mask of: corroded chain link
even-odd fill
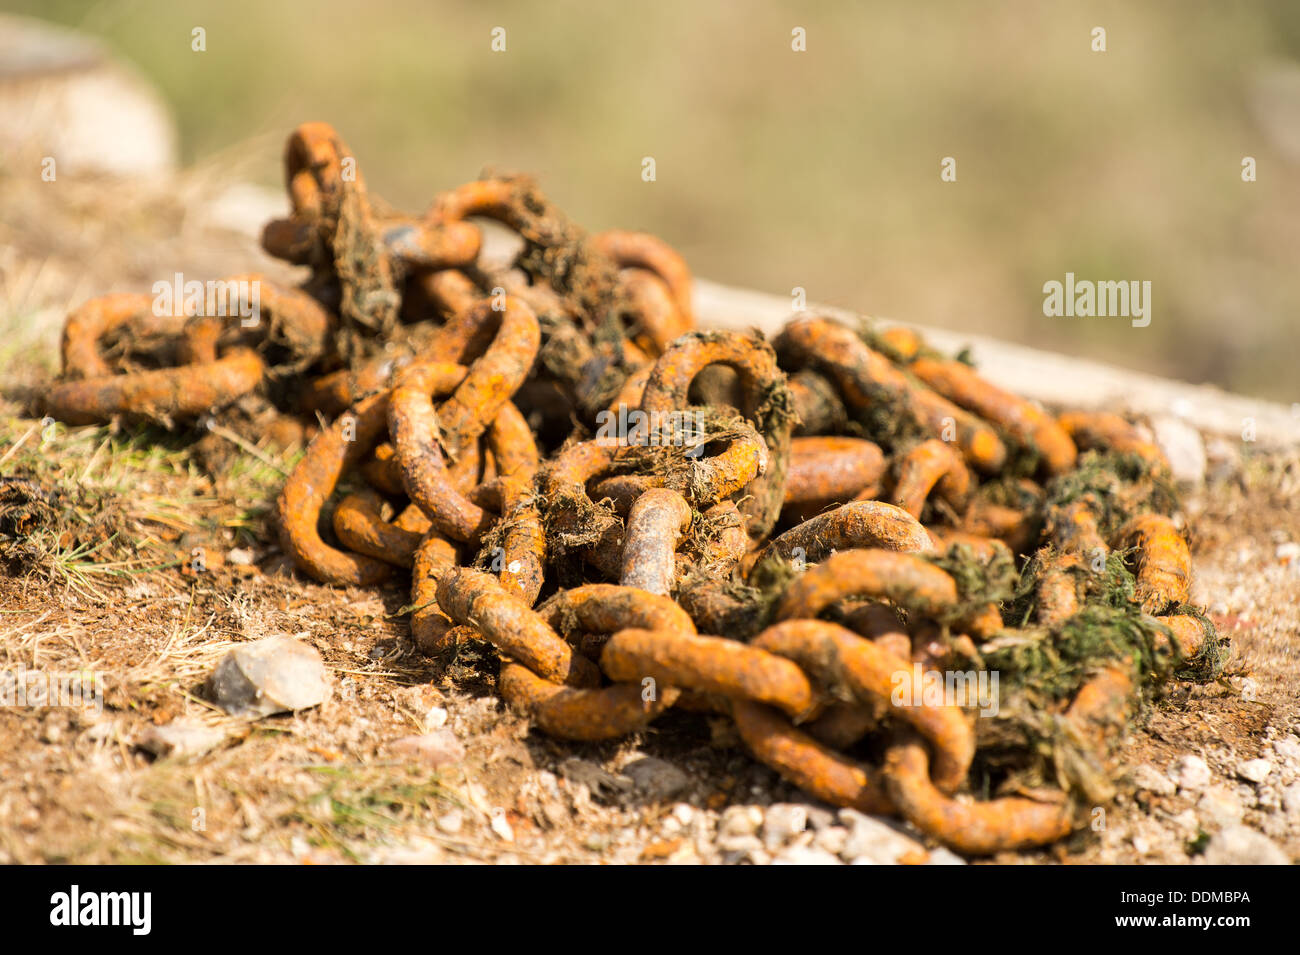
[[[942,843],[973,854],[1050,843],[1073,831],[1088,806],[1111,797],[1113,741],[1145,694],[1168,678],[1211,678],[1221,663],[1213,625],[1189,604],[1190,552],[1176,525],[1165,460],[1131,423],[1115,415],[1072,412],[1057,417],[932,350],[907,329],[856,328],[816,315],[799,314],[769,342],[760,334],[693,329],[690,271],[675,250],[643,232],[583,233],[523,177],[486,178],[439,194],[424,215],[397,214],[368,192],[348,148],[330,127],[314,122],[292,134],[284,155],[292,215],[265,228],[265,249],[311,273],[298,289],[247,276],[228,281],[261,289],[254,323],[213,316],[202,301],[176,303],[162,315],[147,295],[110,295],[85,304],[66,320],[62,380],[47,396],[50,413],[74,424],[125,416],[175,422],[217,413],[250,394],[322,424],[277,499],[281,547],[302,572],[326,584],[371,587],[410,571],[412,642],[442,660],[477,642],[496,649],[499,693],[547,734],[594,741],[642,731],[670,708],[727,719],[752,753],[798,787],[833,804],[900,816]],[[481,264],[478,216],[498,220],[523,241],[512,268],[494,273]]]

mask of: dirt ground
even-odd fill
[[[30,414],[55,365],[57,330],[68,301],[91,294],[77,257],[105,240],[140,249],[109,228],[87,229],[42,248],[40,229],[18,242],[23,216],[10,207],[5,218],[3,379],[0,396],[0,671],[97,674],[102,682],[102,708],[0,706],[0,862],[388,862],[585,863],[769,861],[783,845],[741,850],[723,838],[746,807],[807,801],[747,755],[723,724],[672,712],[645,735],[606,746],[560,742],[536,733],[497,701],[489,667],[471,656],[437,671],[410,644],[403,582],[371,590],[323,587],[291,572],[267,528],[268,509],[298,451],[214,435],[50,426]],[[1124,764],[1138,773],[1099,826],[1048,850],[998,856],[996,862],[1197,862],[1208,837],[1238,819],[1266,835],[1292,859],[1300,858],[1300,818],[1294,799],[1300,767],[1300,511],[1295,508],[1300,455],[1239,444],[1205,489],[1188,496],[1184,510],[1195,562],[1194,599],[1205,605],[1232,647],[1228,673],[1217,684],[1175,687],[1148,708],[1124,744]],[[202,697],[200,686],[224,654],[241,641],[290,635],[315,646],[333,672],[333,697],[321,707],[257,721],[229,717]],[[1206,787],[1143,783],[1148,768],[1165,775],[1188,753],[1205,758],[1212,775]],[[199,256],[217,275],[260,265],[248,247],[234,243]],[[93,292],[125,287],[157,266],[151,261],[124,262]],[[160,757],[151,734],[187,725],[190,751]],[[1241,778],[1240,764],[1261,757],[1273,767],[1261,782]],[[442,742],[412,757],[402,741],[425,733]],[[827,825],[830,814],[813,807],[807,839]],[[215,479],[201,465],[215,454],[224,460]]]

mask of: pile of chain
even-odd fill
[[[754,756],[805,791],[832,804],[903,817],[940,842],[970,854],[1046,844],[1066,836],[1115,791],[1114,743],[1152,689],[1172,679],[1211,679],[1222,665],[1217,637],[1205,616],[1187,606],[1191,564],[1160,452],[1123,418],[1095,413],[1049,414],[930,349],[906,329],[852,328],[827,318],[797,315],[770,343],[757,333],[693,330],[690,271],[675,251],[646,233],[584,234],[523,177],[484,178],[440,194],[422,217],[396,213],[367,192],[350,152],[327,124],[304,124],[289,138],[285,162],[293,215],[264,229],[265,249],[312,272],[298,289],[261,281],[261,319],[251,324],[189,303],[158,316],[145,295],[105,296],[71,315],[63,339],[64,380],[48,392],[48,411],[69,423],[103,422],[117,416],[174,423],[216,414],[250,398],[320,426],[276,502],[281,546],[302,572],[325,583],[369,587],[410,571],[412,641],[443,662],[488,647],[499,659],[498,692],[543,731],[568,740],[605,740],[643,731],[668,709],[725,717]],[[497,220],[523,243],[509,267],[489,268],[475,217]],[[958,698],[983,676],[998,675],[994,699]]]

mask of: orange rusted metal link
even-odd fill
[[[648,270],[659,278],[670,291],[683,327],[678,335],[687,331],[693,326],[692,277],[689,268],[680,254],[661,239],[649,233],[618,230],[610,230],[592,235],[592,244],[624,269],[631,267]],[[672,338],[660,343],[661,348]]]
[[[926,526],[937,551],[945,551],[954,545],[962,545],[970,548],[974,556],[984,563],[998,557],[1012,558],[1011,548],[1002,540],[982,535],[945,527]]]
[[[451,650],[465,634],[467,628],[454,626],[448,616],[442,612],[437,603],[437,588],[442,575],[459,564],[456,545],[431,529],[425,535],[413,556],[411,601],[413,608],[410,623],[412,638],[417,647],[426,654],[435,655]]]
[[[659,684],[747,699],[776,706],[798,722],[813,714],[818,702],[813,686],[798,665],[771,653],[730,639],[677,632],[626,629],[615,633],[605,645],[600,656],[601,668],[609,678],[618,682],[640,683],[648,678]]]
[[[1168,464],[1158,446],[1142,438],[1136,428],[1121,416],[1113,413],[1076,411],[1063,414],[1057,419],[1058,423],[1080,449],[1089,450],[1096,449],[1135,454],[1152,464],[1162,466],[1167,469]]]
[[[599,671],[590,661],[579,655],[535,612],[523,601],[507,592],[493,576],[467,568],[459,567],[446,570],[438,581],[436,597],[440,609],[454,622],[473,627],[504,654],[526,666],[538,675],[551,681],[581,687],[592,687],[599,684]]]
[[[1136,594],[1144,612],[1152,614],[1162,613],[1172,607],[1186,603],[1190,594],[1191,572],[1190,553],[1186,542],[1170,519],[1162,515],[1151,513],[1135,516],[1115,533],[1115,546],[1120,549],[1136,547]]]
[[[893,502],[920,521],[924,506],[932,490],[957,511],[963,510],[972,486],[972,478],[960,456],[950,445],[937,439],[929,439],[912,448],[902,459],[899,468],[899,476],[893,492]]]
[[[547,733],[558,738],[588,741],[613,739],[644,730],[652,720],[675,702],[681,692],[672,687],[645,688],[637,684],[617,684],[601,688],[579,688],[545,680],[521,665],[508,663],[503,666],[498,682],[500,692],[508,704],[528,717]]]
[[[910,363],[909,369],[919,378],[944,397],[994,423],[1041,455],[1045,470],[1052,475],[1064,473],[1074,467],[1077,450],[1068,433],[1058,422],[1031,402],[998,388],[980,376],[969,366],[961,362],[920,357]]]
[[[1075,554],[1090,560],[1099,555],[1104,559],[1109,550],[1099,528],[1096,502],[1087,496],[1050,510],[1047,520],[1047,535],[1056,548],[1064,552]]]
[[[936,437],[943,438],[950,429],[967,460],[983,473],[992,473],[1000,469],[1006,458],[1006,448],[992,428],[898,369],[885,357],[869,348],[852,330],[825,318],[807,317],[790,322],[775,339],[780,356],[797,368],[812,367],[835,380],[847,404],[859,409],[867,408],[883,399],[910,415],[915,422]]]
[[[1212,625],[1201,619],[1187,614],[1171,614],[1155,618],[1161,623],[1168,627],[1184,659],[1193,658],[1201,651],[1206,641],[1212,634]]]
[[[148,294],[132,293],[116,293],[91,299],[80,306],[67,317],[62,333],[61,348],[63,375],[67,381],[110,376],[114,370],[103,358],[100,349],[101,340],[111,332],[139,321],[154,320],[154,297]],[[175,333],[179,333],[185,321],[183,310],[156,320]]]
[[[885,469],[884,455],[878,445],[868,440],[846,437],[819,436],[794,438],[791,443],[790,464],[785,486],[784,504],[806,504],[812,502],[846,502],[865,490],[877,490]]]
[[[627,268],[620,272],[619,287],[624,297],[628,316],[633,321],[629,330],[638,346],[649,355],[659,355],[676,339],[690,330],[693,325],[688,316],[683,315],[671,289],[653,272],[637,268]]]
[[[635,628],[665,632],[693,634],[697,631],[689,615],[671,599],[630,587],[608,584],[589,584],[558,592],[538,608],[538,612],[549,625],[568,637],[580,631],[608,634],[622,629]]]
[[[458,490],[439,446],[439,418],[433,407],[431,396],[446,394],[456,388],[465,377],[467,371],[461,366],[439,364],[420,364],[404,369],[391,393],[389,404],[389,428],[404,488],[409,496],[423,510],[440,533],[460,541],[478,541],[493,525],[495,517],[470,501]]]
[[[654,488],[643,493],[632,506],[628,516],[623,545],[621,584],[661,595],[669,595],[676,576],[675,555],[680,536],[689,528],[692,518],[691,508],[680,494],[667,488]]]
[[[385,521],[381,515],[382,497],[372,490],[364,489],[345,496],[336,507],[333,520],[335,534],[344,546],[355,552],[368,555],[400,567],[410,567],[423,535],[421,531],[402,528],[394,522]]]
[[[839,552],[831,555],[793,580],[777,605],[776,617],[779,621],[800,618],[811,619],[836,601],[849,597],[866,597],[889,600],[898,606],[931,616],[940,615],[955,605],[957,598],[956,584],[948,574],[924,560],[911,554],[875,549],[857,549]]]
[[[687,406],[690,385],[700,371],[711,365],[720,364],[733,368],[738,375],[742,396],[742,412],[758,429],[767,445],[768,461],[766,470],[749,487],[750,499],[741,506],[748,519],[751,536],[757,539],[767,534],[777,519],[782,505],[793,421],[788,390],[772,349],[761,337],[733,332],[693,332],[677,340],[657,360],[645,387],[641,408],[650,413],[669,413]]]
[[[263,360],[251,349],[238,348],[213,363],[91,378],[55,385],[44,398],[48,414],[69,424],[80,425],[106,422],[118,415],[131,415],[162,421],[193,418],[225,407],[261,385],[265,371]]]
[[[439,407],[437,418],[443,444],[454,453],[485,431],[501,408],[513,395],[530,371],[540,346],[539,326],[531,309],[518,298],[506,297],[504,312],[493,312],[491,304],[485,303],[474,307],[498,316],[499,324],[497,334],[484,354],[473,362],[465,379]]]
[[[823,436],[836,433],[843,428],[848,419],[848,413],[835,385],[822,375],[805,367],[789,377],[788,381],[793,407],[798,420],[793,433],[800,436]]]
[[[964,782],[976,747],[971,725],[957,705],[933,706],[925,703],[910,660],[896,656],[877,644],[830,622],[808,619],[779,622],[761,633],[750,645],[793,660],[821,686],[837,688],[880,713],[883,706],[891,716],[906,721],[926,737],[937,753],[933,769],[934,783],[941,791],[952,793]]]
[[[881,548],[911,553],[930,553],[935,547],[925,527],[903,509],[883,502],[863,501],[847,504],[806,521],[772,540],[759,559],[773,555],[785,558],[800,557],[805,561],[814,562],[837,550],[862,547]]]
[[[928,754],[924,745],[915,739],[906,739],[891,746],[887,752],[883,774],[884,785],[899,813],[922,831],[952,848],[971,855],[983,855],[1005,850],[1034,847],[1057,841],[1070,833],[1073,827],[1070,808],[1066,802],[1052,803],[1014,797],[981,802],[962,802],[942,793],[930,779]]]
[[[894,814],[893,802],[883,789],[878,771],[868,765],[843,757],[795,727],[777,711],[769,707],[741,699],[732,701],[732,714],[739,735],[756,758],[773,769],[786,780],[813,796],[833,805],[850,807],[869,814]]]
[[[333,491],[345,470],[360,463],[384,435],[387,421],[389,395],[385,392],[364,401],[352,412],[342,416],[316,436],[285,484],[277,501],[278,528],[282,547],[298,567],[322,582],[369,586],[388,578],[391,565],[371,557],[341,551],[326,544],[320,537],[317,526],[322,506]]]
[[[499,472],[494,485],[499,489],[500,509],[505,528],[502,545],[501,584],[531,607],[536,601],[543,584],[546,553],[545,531],[533,488],[539,465],[539,455],[532,432],[519,409],[508,400],[500,409],[488,432],[488,442]]]

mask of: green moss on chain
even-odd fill
[[[1097,515],[1099,529],[1104,537],[1108,538],[1131,517],[1143,512],[1171,513],[1178,508],[1177,491],[1167,478],[1152,469],[1150,463],[1137,454],[1090,451],[1080,455],[1075,471],[1054,478],[1047,486],[1045,507],[1050,512],[1087,497],[1092,503]]]

